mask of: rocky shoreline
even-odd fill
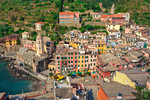
[[[40,90],[42,84],[41,80],[38,79],[34,77],[20,69],[13,66],[15,65],[13,61],[12,61],[8,64],[7,71],[8,69],[12,76],[13,76],[17,79],[22,80],[28,80],[33,82],[32,87],[32,91],[36,91]]]

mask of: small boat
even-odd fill
[[[0,65],[5,65],[7,63],[3,63]]]

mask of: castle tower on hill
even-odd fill
[[[38,34],[36,38],[36,43],[37,55],[43,55],[44,53],[44,47],[43,36],[42,38],[41,34]]]
[[[111,8],[111,14],[115,14],[115,8],[114,3]]]

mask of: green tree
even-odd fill
[[[49,76],[52,77],[53,75],[53,73],[49,73]]]
[[[90,72],[86,72],[87,75],[91,76],[91,73]]]
[[[66,75],[72,77],[74,75],[71,74]]]
[[[22,24],[25,19],[24,17],[20,17],[20,21],[22,21]]]
[[[138,100],[150,100],[150,92],[147,88],[143,88],[139,86],[136,86],[136,88],[137,92],[132,92],[133,96],[134,94],[136,98]]]
[[[76,75],[81,76],[82,76],[82,73],[79,73]]]

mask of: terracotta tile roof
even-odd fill
[[[44,22],[37,22],[37,24],[44,24]]]
[[[17,38],[11,38],[11,40],[17,40]]]
[[[112,17],[124,17],[121,15],[116,14],[114,15],[103,15],[100,17],[104,18],[107,17],[105,18],[109,17],[111,18]]]
[[[11,38],[6,38],[5,41],[9,41],[10,39]]]
[[[73,12],[59,12],[59,15],[73,15],[75,13]]]

